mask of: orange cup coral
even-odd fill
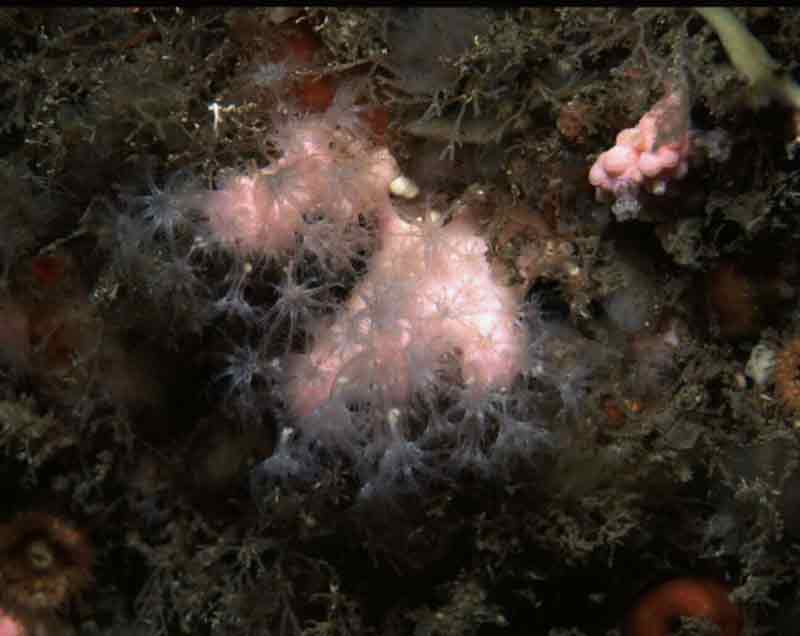
[[[30,512],[17,515],[11,522],[0,525],[0,596],[3,600],[31,610],[53,609],[59,607],[86,588],[92,580],[91,570],[93,559],[93,550],[84,534],[60,518],[42,512]]]
[[[627,632],[628,636],[666,636],[671,633],[676,621],[681,617],[705,618],[718,625],[720,636],[740,636],[742,629],[742,618],[740,610],[729,598],[730,589],[727,585],[708,579],[678,578],[669,581],[651,590],[643,596],[630,614]]]
[[[800,339],[792,338],[777,355],[775,370],[775,395],[787,411],[800,412]]]

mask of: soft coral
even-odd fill
[[[295,363],[289,388],[291,406],[297,415],[308,416],[335,394],[388,405],[406,401],[411,391],[437,376],[448,356],[458,359],[463,385],[480,393],[509,384],[518,372],[527,337],[516,322],[517,301],[513,290],[496,282],[486,259],[487,242],[477,234],[473,215],[468,211],[443,228],[430,218],[417,225],[407,222],[393,212],[381,218],[381,247],[372,260],[367,277],[356,287],[344,311],[311,352]]]
[[[637,217],[639,206],[637,198],[640,187],[644,186],[655,194],[664,194],[668,180],[685,178],[689,168],[688,162],[691,151],[689,124],[688,96],[683,92],[676,90],[668,94],[643,115],[636,127],[624,129],[618,133],[614,146],[600,155],[590,170],[589,181],[595,187],[599,198],[603,198],[608,192],[617,199],[612,210],[620,220]]]
[[[315,223],[319,217],[329,220],[340,228],[357,223],[360,215],[371,217],[389,205],[389,185],[399,174],[397,163],[386,148],[374,148],[359,125],[351,104],[342,98],[337,100],[325,114],[299,118],[291,117],[278,124],[274,136],[275,144],[281,149],[282,157],[269,167],[229,179],[220,190],[210,193],[202,205],[214,233],[219,241],[238,252],[275,255],[292,250],[298,235],[305,235],[306,226]]]

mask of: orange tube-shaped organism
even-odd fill
[[[678,578],[667,582],[651,590],[642,597],[629,616],[627,632],[629,636],[666,636],[671,633],[680,617],[690,617],[707,618],[719,627],[721,636],[740,636],[742,629],[742,616],[738,607],[729,598],[730,586],[708,579]]]

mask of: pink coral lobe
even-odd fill
[[[274,253],[286,251],[294,245],[296,235],[302,232],[307,215],[320,214],[340,226],[355,222],[359,214],[370,215],[389,205],[389,184],[400,172],[392,155],[384,148],[373,148],[354,131],[335,128],[319,117],[287,124],[277,137],[284,147],[284,156],[269,167],[249,175],[233,177],[219,190],[210,193],[203,204],[211,228],[218,240],[236,251]]]
[[[519,371],[521,355],[526,345],[526,337],[516,323],[517,302],[513,291],[495,281],[485,257],[488,247],[484,239],[477,235],[473,220],[464,215],[441,229],[431,222],[413,225],[392,214],[383,216],[381,228],[382,246],[373,258],[367,277],[355,289],[342,314],[309,354],[301,357],[294,366],[289,391],[292,408],[298,416],[308,416],[340,390],[354,391],[362,397],[365,391],[377,390],[381,398],[394,403],[402,402],[426,379],[432,378],[441,364],[442,357],[455,352],[460,360],[461,378],[467,387],[481,392],[508,385]]]
[[[0,607],[0,636],[26,636],[27,631],[20,622],[8,614]]]
[[[288,247],[293,239],[295,230],[300,221],[298,212],[288,209],[280,209],[275,201],[264,195],[256,177],[248,176],[239,176],[230,181],[223,189],[211,192],[208,196],[206,208],[210,225],[220,241],[239,250],[250,251],[262,249],[273,251]]]
[[[661,191],[657,186],[671,179],[682,179],[688,171],[688,159],[691,152],[691,147],[687,121],[680,95],[676,92],[667,95],[642,117],[636,127],[622,130],[617,134],[615,146],[599,155],[589,173],[589,182],[598,189],[598,194],[603,192],[616,193],[634,191],[642,184],[648,185],[652,191]]]

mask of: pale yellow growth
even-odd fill
[[[723,7],[696,7],[697,12],[703,17],[716,32],[735,68],[747,78],[754,91],[768,97],[778,99],[796,109],[800,109],[800,87],[789,74],[781,70],[781,65],[773,59],[758,39],[754,37],[730,9]]]

